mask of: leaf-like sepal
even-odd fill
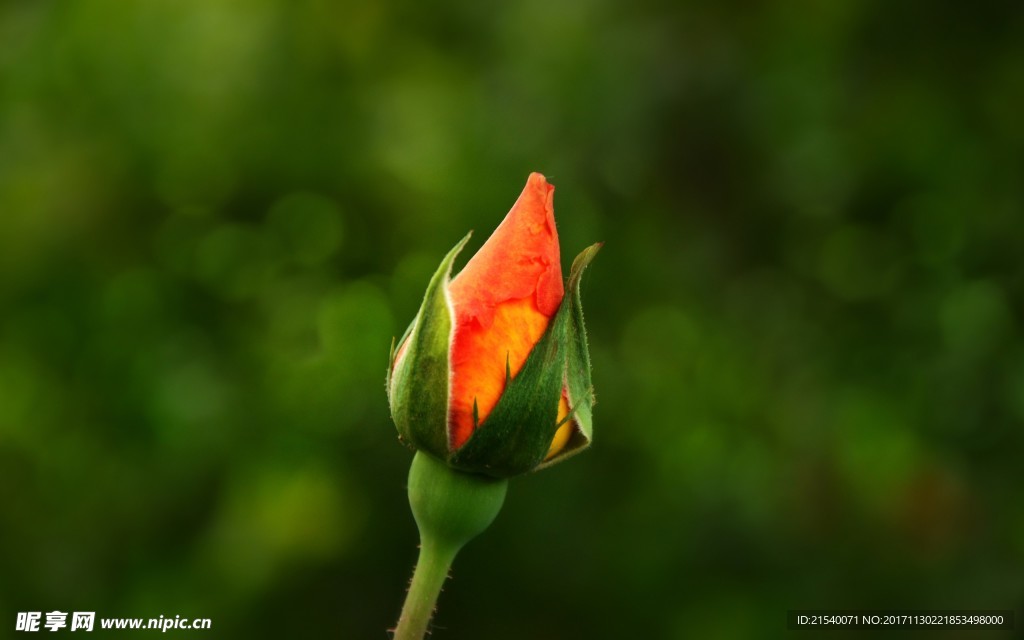
[[[469,239],[468,233],[446,256],[430,280],[420,309],[399,345],[397,353],[392,352],[387,379],[387,387],[392,416],[401,437],[406,444],[416,449],[422,449],[442,459],[448,455],[448,408],[450,385],[450,351],[454,315],[448,295],[447,288],[453,261]]]
[[[544,468],[561,461],[583,450],[591,444],[593,428],[592,409],[594,402],[593,387],[591,379],[591,364],[584,322],[580,291],[580,285],[582,274],[596,256],[604,243],[597,243],[585,249],[574,259],[569,276],[565,297],[562,304],[570,306],[565,377],[565,387],[572,417],[577,428],[564,448],[550,459],[543,462],[538,468]]]

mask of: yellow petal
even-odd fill
[[[544,460],[549,460],[561,451],[565,447],[569,440],[574,428],[574,420],[568,420],[558,428],[550,445]],[[569,412],[569,407],[567,401],[563,395],[560,399],[557,419],[556,423],[565,419]]]

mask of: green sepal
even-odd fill
[[[589,446],[592,440],[592,409],[594,402],[593,388],[591,378],[591,364],[584,322],[580,291],[581,276],[604,244],[597,243],[583,250],[573,261],[563,304],[571,307],[565,377],[565,383],[571,418],[575,421],[576,428],[563,449],[553,457],[538,465],[539,470],[561,461],[581,451]]]
[[[601,245],[594,245],[583,252],[574,261],[569,280],[569,290],[545,333],[532,350],[518,374],[507,383],[504,392],[491,412],[463,446],[450,457],[449,464],[456,468],[497,477],[510,477],[536,469],[542,462],[558,427],[557,418],[559,400],[563,387],[569,382],[571,408],[573,386],[580,403],[575,412],[585,420],[565,448],[575,444],[573,453],[589,445],[591,434],[591,416],[590,369],[579,301],[579,283],[582,272],[596,254]],[[565,457],[567,453],[555,457],[546,464]]]
[[[388,379],[388,392],[392,416],[403,442],[416,449],[422,449],[444,459],[448,452],[448,408],[450,376],[449,355],[453,324],[453,315],[446,292],[453,261],[469,239],[468,233],[446,256],[430,280],[421,308],[407,331],[407,337],[399,345],[406,344],[400,363],[395,352],[391,357]]]

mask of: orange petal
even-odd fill
[[[502,222],[486,242],[452,281],[449,290],[455,305],[459,324],[475,320],[484,328],[489,327],[494,308],[504,301],[533,297],[537,310],[549,317],[554,314],[564,294],[560,264],[559,246],[553,211],[553,188],[540,173],[532,173],[520,197]]]
[[[455,314],[455,329],[452,347],[452,384],[449,417],[451,447],[456,450],[466,442],[474,429],[473,408],[475,400],[480,423],[490,413],[504,389],[507,362],[513,376],[518,373],[533,346],[541,338],[564,295],[558,241],[553,212],[553,188],[540,173],[533,173],[519,198],[505,219],[448,287]]]

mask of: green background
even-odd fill
[[[398,444],[382,388],[388,348],[412,317],[441,256],[469,229],[477,230],[466,257],[501,219],[534,169],[552,180],[564,262],[595,240],[607,243],[582,283],[598,399],[593,449],[565,465],[515,480],[498,521],[459,556],[436,617],[436,639],[713,638],[787,637],[785,611],[794,608],[1020,608],[1024,603],[1024,246],[1024,14],[1019,3],[810,2],[737,3],[577,0],[418,3],[240,0],[92,1],[0,3],[0,634],[13,634],[16,611],[96,611],[99,616],[208,616],[215,628],[171,636],[384,638],[397,616],[418,543],[403,488],[411,454]]]

